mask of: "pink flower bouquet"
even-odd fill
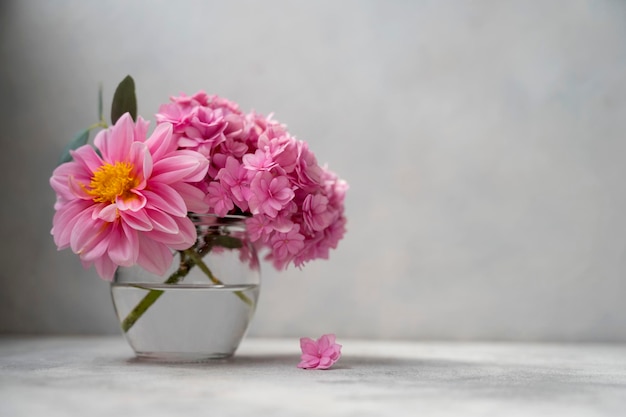
[[[118,266],[138,265],[155,274],[164,274],[172,264],[174,252],[192,248],[197,237],[191,218],[194,214],[211,213],[220,217],[231,215],[245,216],[250,238],[259,251],[279,270],[293,264],[299,267],[316,258],[328,258],[330,249],[336,248],[345,231],[344,201],[347,184],[325,166],[320,166],[305,142],[295,139],[281,123],[253,112],[245,113],[234,103],[220,97],[199,92],[191,96],[181,95],[162,105],[156,115],[156,128],[148,134],[148,122],[137,116],[133,79],[128,77],[118,86],[113,99],[111,117],[113,125],[108,127],[102,115],[100,98],[100,121],[81,133],[68,148],[61,164],[54,170],[50,183],[57,196],[51,234],[59,250],[69,248],[78,255],[85,268],[93,265],[102,279],[112,280]],[[96,135],[92,145],[88,143],[90,129],[103,128]]]

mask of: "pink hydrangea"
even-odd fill
[[[173,257],[172,250],[184,250],[196,241],[196,233],[191,221],[187,216],[188,211],[205,212],[209,208],[204,201],[205,193],[195,185],[205,179],[209,161],[198,152],[179,149],[170,123],[160,123],[150,137],[146,139],[148,124],[141,118],[134,124],[129,114],[124,114],[112,128],[101,131],[94,140],[95,148],[85,145],[71,152],[73,160],[56,168],[49,182],[57,194],[52,234],[59,250],[70,247],[80,258],[85,268],[94,265],[101,278],[111,280],[117,267],[138,264],[153,273],[163,274],[171,264]]]
[[[236,104],[217,96],[209,96],[201,91],[190,97],[183,94],[179,97],[172,97],[170,103],[165,104],[160,107],[156,117],[158,123],[171,123],[174,127],[174,134],[180,147],[195,150],[210,158],[218,146],[229,139],[229,146],[239,153],[243,154],[247,148],[245,143],[236,143],[243,135],[245,114],[241,112]]]
[[[279,270],[293,264],[299,267],[314,259],[327,258],[330,250],[335,248],[345,232],[344,202],[347,184],[325,167],[320,166],[306,143],[291,136],[283,124],[254,112],[244,114],[236,104],[222,98],[199,92],[192,96],[171,97],[171,103],[162,105],[156,117],[159,123],[171,123],[174,127],[174,134],[180,147],[200,152],[208,158],[210,163],[204,187],[206,194],[205,201],[216,215],[235,214],[249,216],[248,223],[249,234],[255,245],[267,252],[266,258]]]
[[[293,199],[295,194],[291,188],[291,184],[288,178],[284,176],[276,176],[269,172],[257,172],[250,184],[250,189],[251,193],[248,203],[250,207],[250,212],[254,215],[263,214],[275,219],[279,212]]]
[[[303,234],[299,233],[300,226],[296,224],[288,231],[283,233],[278,231],[272,234],[270,240],[272,252],[276,263],[278,264],[279,269],[292,260],[297,255],[301,252],[305,245],[304,242],[305,238]]]
[[[324,334],[317,341],[305,337],[300,339],[300,344],[302,352],[300,363],[297,366],[302,369],[327,369],[337,362],[341,356],[341,351],[342,345],[336,343],[336,336],[333,334]]]
[[[329,201],[327,197],[321,194],[310,194],[305,197],[302,205],[304,222],[306,226],[312,233],[326,229],[332,222],[336,213],[332,210],[329,209]]]
[[[206,200],[212,212],[218,216],[223,217],[227,215],[229,211],[234,208],[234,204],[227,190],[221,183],[217,182],[211,182],[208,186]]]
[[[230,194],[234,203],[243,211],[248,211],[248,201],[251,195],[249,179],[250,173],[243,165],[239,163],[237,159],[231,156],[228,156],[224,168],[220,169],[216,177]]]

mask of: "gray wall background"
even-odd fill
[[[1,172],[0,331],[24,333],[118,333],[107,284],[82,267],[70,251],[57,252],[49,235],[54,195],[47,182],[63,146],[76,132],[95,121],[97,86],[102,81],[107,108],[116,84],[128,73],[136,79],[140,113],[148,119],[170,95],[204,89],[239,102],[242,108],[272,113],[352,185],[346,202],[350,231],[330,259],[278,274],[265,265],[263,294],[250,334],[266,336],[312,336],[335,331],[340,337],[473,340],[626,341],[626,192],[624,188],[626,144],[626,2],[614,1],[108,1],[4,1],[0,5],[0,166]]]

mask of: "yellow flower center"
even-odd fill
[[[104,163],[93,175],[87,193],[94,197],[93,202],[105,202],[114,203],[118,196],[125,197],[131,197],[131,190],[139,184],[139,180],[133,174],[133,165],[127,162],[117,162],[114,164]]]

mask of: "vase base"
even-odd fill
[[[135,352],[136,358],[139,361],[165,363],[193,363],[212,362],[231,358],[234,353],[204,353],[158,352]]]

